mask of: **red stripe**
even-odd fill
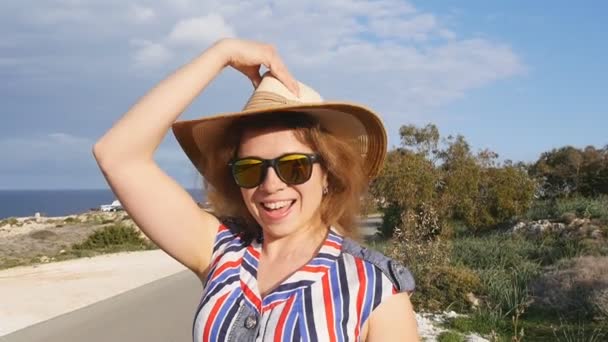
[[[363,301],[365,294],[367,284],[367,280],[365,274],[363,263],[360,259],[356,258],[355,257],[355,261],[359,283],[359,287],[357,297],[356,305],[357,319],[357,323],[355,329],[355,337],[356,341],[359,337],[360,330],[360,323],[363,305]]]
[[[219,260],[223,255],[224,254],[220,254],[216,256],[216,257],[211,263],[209,268],[211,269],[213,267],[217,264]],[[221,224],[218,230],[218,237],[219,235],[219,234],[226,230],[228,230],[227,227],[222,224]],[[217,247],[217,242],[219,241],[216,241],[214,248]],[[216,238],[217,240],[217,237]]]
[[[204,328],[203,337],[202,341],[210,341],[209,336],[211,328],[218,313],[227,297],[228,297],[229,293],[226,293],[217,300],[211,311]]]
[[[224,263],[222,266],[215,271],[212,279],[214,279],[221,275],[227,268],[230,268],[239,266],[241,264],[242,258],[238,258],[240,259],[233,261]]]
[[[278,305],[279,305],[285,302],[285,300],[278,300],[280,301],[275,301],[269,304],[268,304],[262,308],[262,312],[265,312],[271,310]],[[289,300],[288,298],[287,300]]]
[[[328,240],[324,243],[324,245],[333,247],[339,250],[341,249],[341,244]]]
[[[329,336],[330,341],[337,341],[334,322],[333,309],[333,302],[331,292],[331,288],[329,282],[329,278],[327,274],[322,278],[323,294],[325,307],[326,319]]]
[[[250,245],[248,248],[248,252],[254,257],[258,260],[259,260],[260,255],[258,251],[252,246],[254,245]]]
[[[328,267],[326,266],[314,266],[304,265],[301,270],[309,272],[313,272],[318,273],[326,272],[328,269]]]
[[[261,311],[261,301],[253,291],[241,280],[241,287],[246,298],[253,303],[256,308],[257,308],[260,313]]]
[[[292,296],[287,302],[284,308],[283,309],[278,321],[277,325],[275,329],[275,334],[274,341],[277,342],[282,342],[284,338],[285,333],[284,328],[287,317],[291,310],[295,297],[296,296]]]

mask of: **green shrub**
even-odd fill
[[[453,319],[449,322],[449,327],[456,330],[466,333],[475,332],[486,335],[490,335],[494,332],[502,335],[510,332],[508,322],[499,314],[496,311],[484,309],[485,310],[478,310],[467,316],[460,316]]]
[[[537,247],[533,241],[515,236],[495,234],[479,237],[475,237],[471,236],[454,239],[452,252],[453,262],[456,264],[461,264],[473,269],[479,270],[496,268],[501,269],[517,268],[521,264],[529,259],[530,257],[535,255]]]
[[[440,342],[465,342],[466,340],[462,334],[452,331],[443,331],[438,337],[437,341]]]
[[[10,217],[2,220],[0,220],[0,227],[1,227],[5,225],[14,226],[22,226],[22,223],[14,217]]]
[[[79,223],[81,222],[78,218],[74,217],[67,217],[64,221],[64,223],[68,224]]]
[[[604,195],[595,198],[576,196],[567,198],[563,198],[535,201],[526,214],[526,218],[531,220],[550,219],[559,219],[563,220],[566,215],[574,215],[579,218],[597,219],[608,225],[608,196]]]
[[[548,235],[536,242],[536,250],[532,253],[531,258],[539,261],[541,265],[551,265],[555,264],[560,260],[573,258],[584,254],[584,250],[579,239],[558,236],[554,235]]]
[[[538,200],[533,202],[533,203],[526,213],[525,218],[529,220],[553,219],[558,217],[554,200]]]
[[[139,232],[135,228],[126,225],[116,224],[117,225],[108,226],[97,230],[92,234],[82,243],[73,245],[71,249],[78,250],[117,250],[152,249],[153,245],[141,237]]]
[[[481,285],[480,279],[476,273],[465,267],[439,266],[420,272],[414,271],[414,276],[416,280],[416,290],[412,297],[412,301],[417,308],[433,311],[444,310],[449,308],[461,312],[469,311],[471,305],[468,301],[466,295],[469,293],[475,293],[479,292]]]
[[[387,207],[382,209],[383,215],[383,219],[381,225],[379,229],[381,233],[384,237],[389,238],[393,236],[396,227],[402,226],[402,221],[401,217],[403,210],[401,207],[396,204],[392,203],[387,206]]]
[[[46,240],[50,238],[56,238],[57,236],[57,234],[51,231],[47,230],[39,230],[32,232],[28,235],[31,237],[38,240]]]
[[[570,212],[575,213],[577,217],[586,218],[595,218],[608,221],[608,196],[602,196],[595,198],[576,196],[577,197],[558,199],[556,202],[556,212],[558,216],[560,216],[565,213]]]

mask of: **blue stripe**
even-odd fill
[[[380,269],[376,267],[375,270],[375,279],[376,277],[374,294],[375,296],[373,302],[373,309],[375,309],[380,303],[382,299],[383,295],[382,273]]]
[[[257,277],[257,272],[256,268],[249,263],[244,260],[243,260],[241,264],[242,268],[246,270],[254,279]]]
[[[292,341],[294,335],[295,325],[297,315],[296,304],[296,300],[294,297],[294,300],[292,304],[292,307],[287,316],[284,328],[285,333],[284,333],[283,337],[283,341]]]
[[[234,235],[229,231],[223,231],[225,232],[218,233],[216,237],[216,240],[214,246],[213,252],[216,252],[219,248],[220,247],[226,243],[227,243],[234,239]]]
[[[278,293],[290,291],[303,287],[307,286],[312,285],[314,281],[310,280],[302,280],[300,281],[284,284],[279,286],[274,290],[271,292],[273,293],[266,297],[268,297],[273,295],[276,293]]]
[[[222,332],[220,329],[223,325],[224,321],[228,320],[228,321],[232,319],[233,315],[227,315],[228,312],[231,311],[232,307],[235,306],[235,302],[240,293],[238,291],[234,291],[226,300],[223,304],[219,311],[211,328],[210,335],[211,338],[217,341],[222,341],[225,339],[220,339],[220,332]],[[223,336],[227,333],[223,332]]]
[[[330,232],[328,236],[328,240],[329,240],[333,242],[337,242],[335,243],[341,244],[343,240],[344,239],[340,236],[336,234],[332,231],[330,229]]]
[[[210,299],[212,297],[223,288],[224,285],[229,285],[236,281],[240,279],[238,272],[224,272],[224,274],[214,280],[211,284],[211,286],[205,294],[201,306],[204,306]]]
[[[341,323],[343,318],[342,316],[343,306],[342,297],[341,293],[342,293],[341,289],[348,291],[348,287],[341,284],[340,280],[338,277],[338,271],[337,266],[329,270],[329,277],[333,304],[334,328],[337,334],[336,336],[338,341],[345,341]]]
[[[226,313],[226,318],[220,328],[220,332],[218,336],[218,341],[224,341],[228,340],[228,334],[230,326],[232,322],[236,317],[239,308],[240,308],[238,300],[238,296],[234,301],[230,306],[230,310]],[[242,295],[242,291],[235,291],[239,296]]]
[[[374,295],[375,283],[375,279],[374,266],[370,263],[364,261],[364,266],[367,284],[366,287],[366,291],[364,299],[362,317],[361,323],[362,327],[367,320],[371,312],[372,308],[372,303]]]
[[[344,334],[344,341],[350,341],[348,332],[349,310],[349,305],[356,305],[356,301],[353,303],[350,302],[350,289],[348,286],[347,270],[345,266],[345,262],[344,258],[340,258],[337,263],[336,267],[340,282],[342,290],[341,295],[343,299],[344,304],[342,309],[343,311],[342,322],[342,330]]]
[[[336,256],[329,254],[323,253],[325,254],[320,254],[308,263],[307,265],[313,265],[317,266],[320,265],[332,265],[332,263],[336,260]]]
[[[243,260],[250,264],[256,271],[254,274],[257,273],[258,264],[258,260],[249,253],[250,252],[246,250],[243,257]]]
[[[247,246],[244,246],[239,243],[230,243],[225,249],[222,256],[223,257],[229,253],[232,252],[238,252]]]

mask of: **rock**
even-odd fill
[[[47,256],[43,256],[39,258],[39,261],[42,263],[46,263],[50,262],[51,259]]]
[[[571,212],[567,212],[562,215],[561,218],[562,221],[567,224],[571,224],[576,218],[576,214]]]
[[[603,238],[603,234],[601,230],[599,228],[594,230],[590,233],[590,237],[594,239],[598,239],[598,240]]]
[[[568,226],[570,228],[579,227],[589,223],[590,221],[589,219],[585,218],[577,218],[573,220],[572,221]]]
[[[470,292],[466,294],[466,297],[469,302],[473,308],[475,308],[479,307],[479,299],[471,292]]]
[[[59,254],[64,254],[67,252],[65,251],[67,250],[63,249],[59,251]]]

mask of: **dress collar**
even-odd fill
[[[343,237],[338,234],[333,227],[331,227],[321,247],[316,255],[305,265],[301,267],[290,275],[280,284],[273,289],[262,299],[259,290],[257,282],[257,272],[262,243],[255,238],[246,249],[242,260],[240,272],[241,287],[243,291],[246,303],[259,312],[263,312],[287,300],[298,291],[310,286],[314,283],[322,278],[331,268],[341,252]]]

